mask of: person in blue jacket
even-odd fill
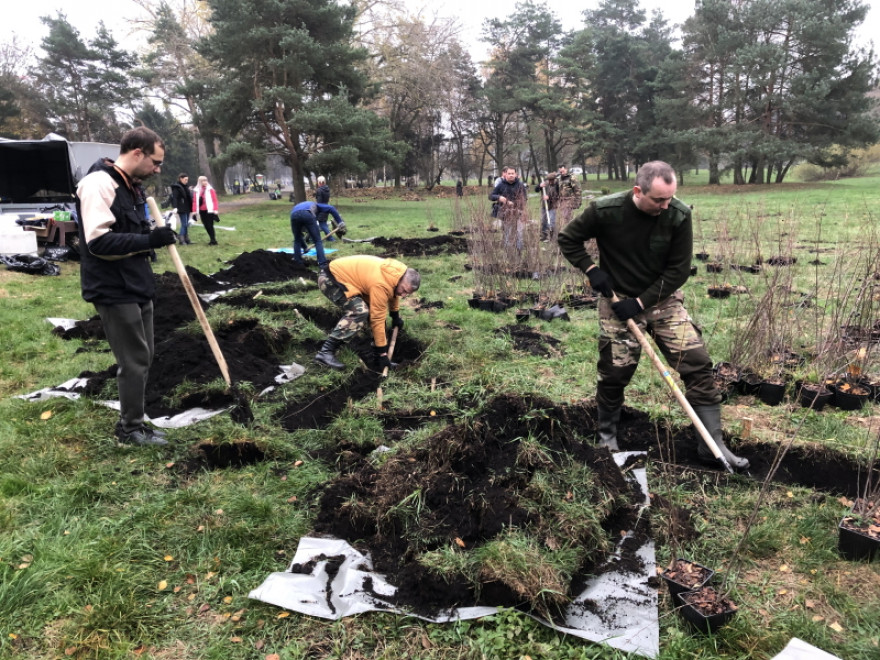
[[[335,208],[328,204],[306,201],[295,205],[292,209],[290,215],[291,229],[293,236],[294,262],[304,266],[303,254],[306,250],[306,246],[303,231],[308,234],[315,246],[317,262],[320,269],[324,269],[328,263],[324,251],[323,243],[318,223],[318,215],[326,212],[334,218],[337,226],[337,233],[342,235],[346,232],[345,223]]]

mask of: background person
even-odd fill
[[[192,212],[197,213],[209,237],[209,245],[217,245],[214,226],[215,222],[218,221],[218,202],[216,192],[209,182],[206,176],[199,176],[196,187],[192,190]]]
[[[344,310],[345,314],[336,325],[315,357],[315,361],[335,369],[342,369],[345,365],[335,357],[336,351],[369,323],[373,336],[375,367],[379,370],[392,366],[388,351],[388,343],[385,326],[386,317],[391,316],[391,327],[403,328],[404,323],[399,314],[399,301],[419,289],[421,278],[419,272],[394,259],[367,255],[354,255],[333,260],[327,269],[320,271],[318,278],[318,285],[323,294],[333,303]]]
[[[626,321],[631,318],[647,334],[651,334],[671,367],[679,373],[686,387],[686,397],[731,466],[736,469],[747,469],[750,462],[733,454],[723,443],[721,421],[721,394],[714,383],[711,361],[700,334],[683,305],[683,294],[680,289],[689,277],[693,246],[691,209],[675,197],[677,182],[674,169],[664,161],[652,161],[640,166],[633,190],[600,198],[590,203],[586,210],[559,233],[558,242],[565,258],[586,274],[592,287],[602,294],[599,303],[600,326],[597,394],[599,443],[617,449],[617,431],[625,389],[635,372],[641,353],[640,345],[627,328]],[[592,237],[597,241],[601,268],[594,263],[583,244]],[[698,455],[703,460],[717,462],[705,442],[698,436]],[[610,302],[614,292],[621,298],[617,303]]]
[[[191,242],[188,236],[188,230],[190,215],[192,213],[193,203],[192,194],[188,185],[189,175],[185,173],[180,173],[177,181],[171,187],[172,206],[177,211],[180,222],[180,226],[178,232],[178,239],[181,244],[190,244]]]
[[[571,219],[574,209],[582,207],[582,192],[580,186],[564,165],[558,168],[559,177],[557,183],[560,197],[558,207],[562,217],[560,218],[562,226],[566,225]]]
[[[506,247],[515,247],[518,252],[523,249],[522,223],[527,201],[527,191],[524,183],[518,178],[516,169],[506,165],[502,171],[502,176],[489,195],[489,199],[493,202],[492,211],[492,216],[502,221],[503,241]]]
[[[80,272],[82,296],[87,301],[93,303],[101,319],[110,346],[118,365],[117,378],[120,406],[120,418],[116,425],[115,436],[119,443],[131,445],[167,445],[162,431],[145,426],[145,392],[149,369],[154,356],[153,303],[155,284],[149,257],[153,249],[175,243],[175,234],[169,227],[159,227],[152,231],[143,207],[140,203],[139,182],[159,172],[164,158],[164,143],[153,130],[141,127],[126,132],[122,137],[119,156],[114,163],[103,163],[81,180],[77,188],[76,202],[81,258]]]
[[[317,263],[320,269],[326,268],[327,263],[317,218],[321,212],[333,216],[338,228],[337,233],[344,234],[346,230],[345,223],[335,208],[328,204],[320,204],[316,202],[305,201],[295,205],[291,210],[290,215],[291,230],[293,235],[294,262],[300,265],[304,265],[303,257],[307,249],[304,232],[308,234],[315,246]]]
[[[329,205],[330,201],[331,192],[324,176],[319,176],[316,181],[317,185],[315,192],[316,203],[320,204]],[[330,214],[325,211],[319,211],[317,219],[319,228],[327,238],[328,243],[336,240],[335,236],[328,236],[330,231],[327,220]]]

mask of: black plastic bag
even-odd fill
[[[61,270],[60,267],[40,257],[24,254],[18,254],[16,255],[0,255],[0,261],[6,265],[8,270],[37,275],[60,275]]]
[[[75,250],[70,246],[64,246],[50,245],[45,247],[43,254],[43,258],[49,261],[58,262],[65,262],[71,259],[76,259]]]

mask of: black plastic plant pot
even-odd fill
[[[833,396],[833,405],[842,410],[849,411],[853,411],[860,410],[868,400],[869,397],[867,392],[845,391],[838,386],[834,389]]]
[[[870,560],[880,557],[880,538],[861,530],[854,526],[850,517],[846,517],[839,524],[838,552],[843,558],[851,561]]]
[[[718,593],[711,587],[706,586],[696,590],[682,592],[677,595],[681,606],[677,609],[681,616],[697,630],[705,634],[713,633],[728,623],[736,613],[737,607],[730,599]]]
[[[666,582],[670,595],[674,600],[678,594],[705,586],[714,576],[714,570],[682,558],[677,558],[673,567],[665,569],[659,576]]]
[[[515,313],[516,323],[522,323],[527,322],[531,317],[531,313],[529,309],[517,309]]]
[[[739,383],[741,393],[745,395],[758,395],[761,387],[762,379],[759,375],[753,372],[742,373]]]
[[[772,406],[779,405],[783,400],[785,393],[785,384],[766,381],[762,381],[758,393],[758,398],[767,405]]]
[[[706,271],[710,273],[718,273],[723,272],[724,268],[723,264],[715,263],[706,263]]]
[[[798,398],[801,406],[818,411],[822,410],[831,400],[833,396],[832,392],[823,386],[811,384],[804,384],[798,387]]]

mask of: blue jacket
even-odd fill
[[[328,213],[333,216],[337,223],[342,223],[343,221],[336,209],[332,205],[306,201],[295,205],[291,210],[291,219],[294,219],[294,214],[301,215],[308,213],[317,219],[319,213]]]

